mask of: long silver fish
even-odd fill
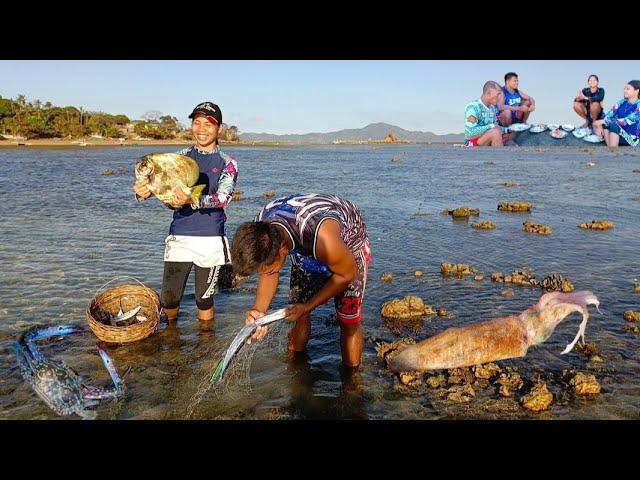
[[[270,314],[264,316],[252,323],[244,326],[232,341],[222,360],[218,365],[214,373],[211,378],[211,383],[215,383],[221,379],[232,357],[237,353],[247,340],[255,331],[258,327],[266,325],[282,319],[286,316],[286,307],[275,311]]]

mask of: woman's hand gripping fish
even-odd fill
[[[549,338],[558,324],[573,312],[581,312],[583,316],[577,335],[561,354],[565,354],[572,350],[579,338],[584,342],[584,334],[589,314],[587,305],[595,305],[599,312],[599,301],[591,291],[580,291],[568,294],[557,292],[546,293],[540,298],[539,302],[518,315],[495,319],[459,328],[450,328],[439,334],[406,348],[389,361],[389,368],[394,371],[420,371],[453,368],[476,365],[498,360],[525,356],[529,347],[543,342]]]

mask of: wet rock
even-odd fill
[[[476,378],[489,380],[496,377],[500,374],[502,370],[499,366],[494,363],[489,363],[482,365],[478,365],[474,367],[474,374]]]
[[[635,311],[629,310],[624,312],[623,316],[624,320],[628,321],[629,322],[640,322],[640,311]]]
[[[560,274],[553,273],[545,278],[539,283],[543,290],[548,291],[557,291],[565,293],[569,293],[574,291],[574,287],[572,283],[567,279],[561,276]]]
[[[442,263],[440,266],[441,275],[446,276],[454,276],[461,277],[464,275],[469,275],[478,272],[476,268],[472,267],[465,263],[454,264],[448,263]]]
[[[589,167],[593,167],[597,164],[595,162],[591,161],[586,164]]]
[[[125,167],[121,166],[117,167],[116,171],[119,173],[125,173],[126,171]]]
[[[601,388],[595,376],[592,374],[577,372],[573,370],[564,370],[562,374],[563,379],[571,388],[574,394],[579,395],[600,394]]]
[[[589,358],[589,361],[593,363],[602,363],[603,361],[602,357],[600,357],[597,353]]]
[[[399,157],[393,157],[391,161],[391,163],[395,164],[399,164],[403,163],[403,159]]]
[[[474,276],[474,280],[480,282],[484,280],[484,276],[483,274],[479,274]]]
[[[532,206],[531,202],[521,201],[509,202],[503,201],[505,202],[499,202],[497,209],[501,211],[516,212],[531,212]]]
[[[520,390],[524,384],[521,377],[518,372],[512,369],[507,369],[507,371],[500,373],[498,378],[495,383],[500,386],[499,389],[499,394],[504,397],[509,397],[513,396],[514,392]]]
[[[514,393],[513,392],[507,385],[500,385],[498,392],[501,397],[508,398],[512,397]]]
[[[402,385],[412,387],[418,387],[422,385],[422,378],[423,374],[419,372],[401,372],[399,375],[399,380]]]
[[[634,292],[636,293],[640,293],[640,283],[636,284],[634,284]]]
[[[548,409],[553,400],[553,396],[547,388],[546,383],[542,382],[538,382],[531,390],[529,394],[522,397],[520,400],[521,405],[526,409],[537,412]]]
[[[579,343],[576,344],[575,349],[577,352],[589,357],[593,355],[599,351],[599,349],[595,343],[594,342],[590,342],[585,344]]]
[[[388,361],[407,347],[416,343],[412,338],[404,338],[397,340],[388,343],[386,342],[378,342],[375,347],[378,358],[388,363]]]
[[[446,396],[447,400],[457,403],[466,403],[471,401],[475,396],[475,391],[472,386],[468,384],[458,385],[453,386],[446,391]]]
[[[609,230],[614,228],[614,222],[607,220],[593,220],[590,222],[583,222],[577,226],[582,229],[601,230]]]
[[[634,169],[633,172],[636,173],[640,173],[640,168],[636,169]]]
[[[431,215],[428,212],[418,211],[411,213],[411,216],[424,216]],[[448,212],[447,213],[448,215]]]
[[[442,373],[438,375],[433,375],[428,377],[426,381],[427,385],[432,388],[440,388],[446,386],[447,382],[445,377]]]
[[[515,293],[513,289],[507,288],[508,289],[503,289],[500,293],[501,296],[506,297],[514,297],[515,295]]]
[[[490,229],[494,229],[497,227],[496,226],[493,222],[489,221],[481,221],[477,222],[474,222],[471,226],[476,229],[486,229],[486,230]]]
[[[474,375],[469,368],[464,367],[460,368],[454,368],[448,370],[448,384],[453,385],[467,384],[471,384],[475,379]]]
[[[241,190],[237,189],[233,192],[232,197],[232,201],[237,201],[245,199],[243,195],[245,193]]]
[[[550,226],[535,222],[531,220],[526,220],[528,221],[523,222],[524,227],[522,228],[525,232],[538,234],[545,235],[549,235],[552,233],[552,229]]]
[[[419,297],[408,295],[401,299],[394,299],[384,303],[381,309],[381,315],[386,318],[407,318],[419,316],[432,315],[436,313],[432,306],[424,303],[424,301]]]
[[[504,281],[504,277],[503,273],[499,272],[495,272],[491,274],[491,280],[494,282],[496,282],[500,283]]]
[[[462,206],[452,210],[443,210],[441,213],[444,215],[450,215],[455,218],[467,218],[471,216],[478,216],[480,212],[479,213],[479,209],[475,209],[468,206]]]
[[[633,333],[640,333],[640,326],[639,326],[632,324],[629,323],[624,325],[624,330]]]
[[[423,272],[419,270],[416,270],[414,273],[414,277],[419,278],[421,278],[423,276]]]
[[[530,285],[538,283],[535,278],[535,274],[531,270],[527,269],[523,269],[521,270],[516,270],[512,272],[511,277],[511,283],[515,284],[524,285]],[[506,275],[505,278],[505,283],[509,283],[506,280]]]
[[[491,277],[492,281],[497,282],[512,283],[512,284],[536,286],[539,282],[537,281],[534,273],[531,269],[527,268],[523,268],[519,270],[515,270],[510,274],[504,274],[501,272],[494,272]]]
[[[489,380],[485,379],[479,379],[477,378],[473,383],[474,388],[479,389],[487,388],[491,385]]]
[[[484,164],[487,165],[493,165],[496,163],[493,161],[485,161]]]
[[[380,280],[386,282],[391,282],[393,279],[393,275],[390,273],[385,273],[380,276]]]
[[[502,182],[502,186],[509,188],[513,187],[517,187],[519,185],[516,183],[511,181],[507,181],[503,183]]]
[[[265,198],[271,198],[275,196],[276,192],[272,190],[270,190],[262,193],[262,196]]]
[[[448,312],[446,308],[441,306],[436,309],[436,312],[439,317],[443,317],[447,316]]]
[[[107,168],[102,170],[101,174],[105,176],[115,175],[116,172],[112,169],[111,168]]]

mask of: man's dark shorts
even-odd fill
[[[367,238],[358,251],[353,252],[357,269],[357,276],[347,287],[344,291],[334,297],[337,318],[340,323],[348,325],[355,325],[361,321],[362,305],[371,255],[370,243]],[[311,299],[324,285],[330,277],[307,272],[300,266],[292,263],[289,303],[304,303]]]

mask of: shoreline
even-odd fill
[[[79,148],[86,149],[90,148],[121,147],[164,146],[189,146],[194,144],[193,140],[129,140],[123,143],[116,140],[93,140],[86,141],[86,145],[80,145],[81,140],[63,140],[41,139],[34,139],[19,143],[15,140],[0,140],[0,149],[5,148],[25,149],[32,148]],[[309,142],[260,142],[256,141],[246,142],[223,142],[219,144],[224,147],[283,147],[306,146],[368,146],[376,148],[383,146],[448,145],[454,145],[454,143],[440,142],[415,143],[393,142],[375,142],[365,143],[349,142],[331,143]]]

